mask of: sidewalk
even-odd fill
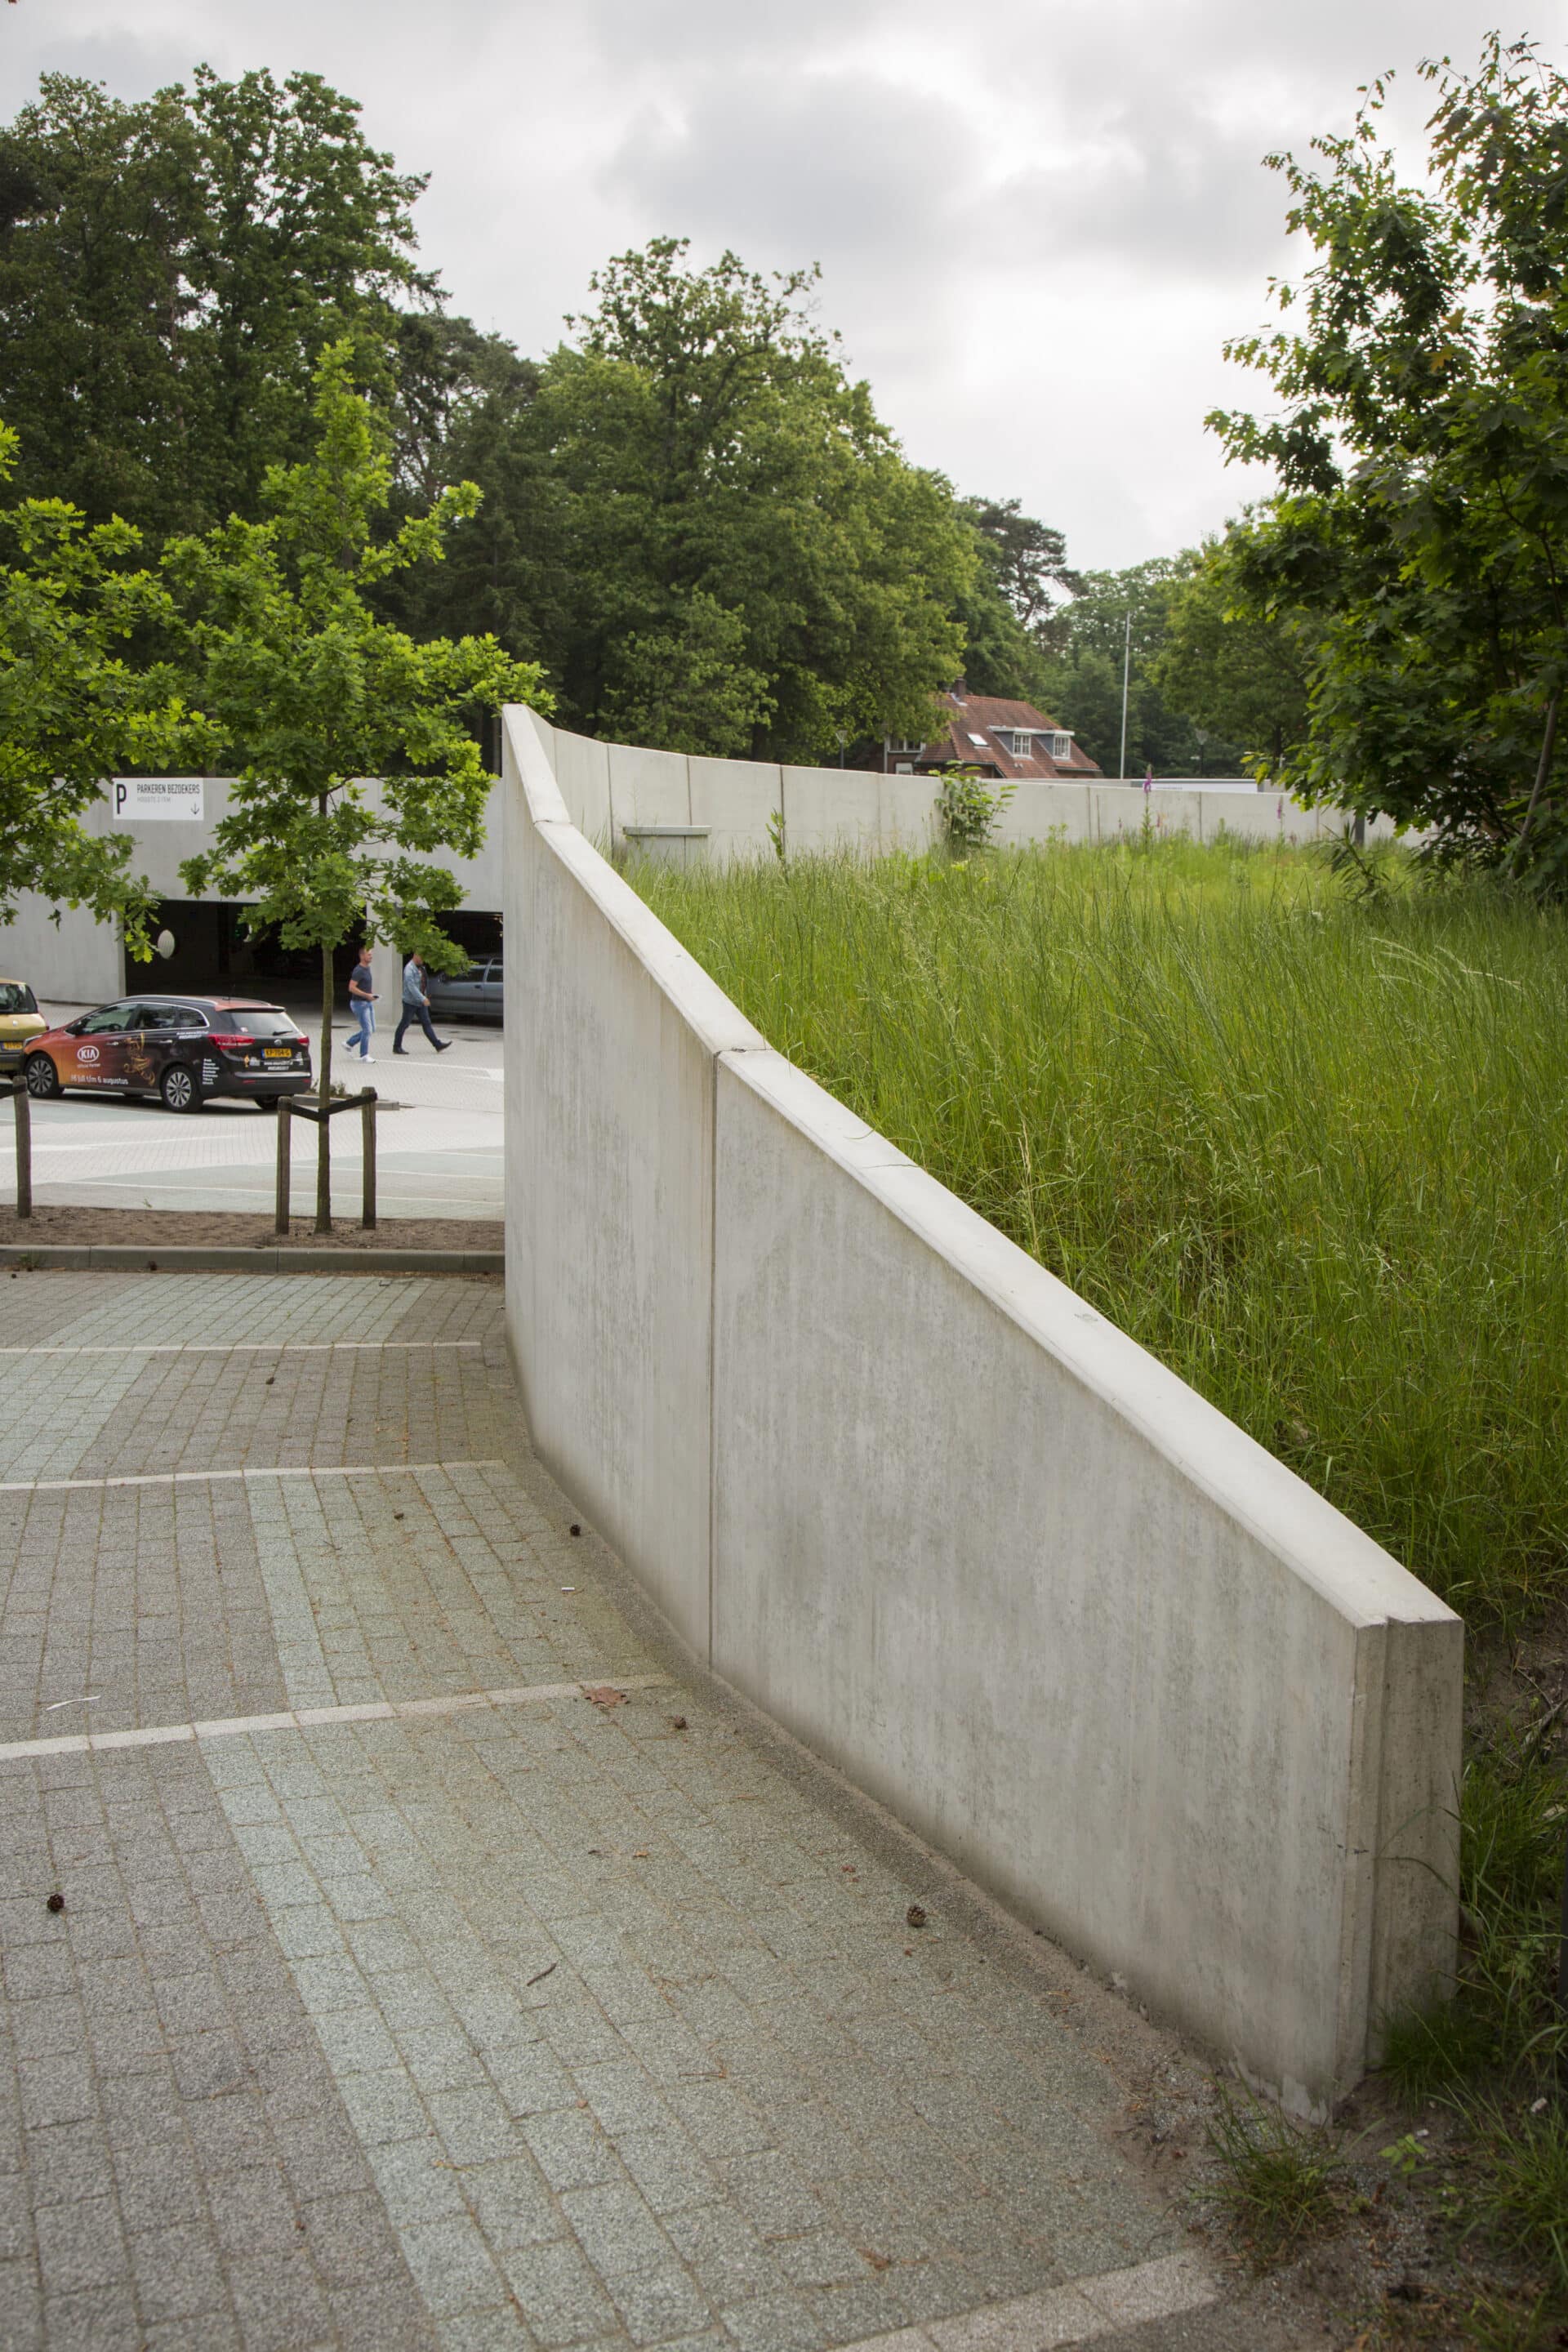
[[[21,2347],[740,2347],[740,2352],[816,2352],[906,2332],[895,2352],[1031,2352],[1048,2344],[1217,2345],[1210,2282],[1185,2232],[1124,2149],[1127,2089],[1104,2053],[1111,2010],[1160,2064],[1169,2046],[674,1654],[525,1451],[492,1286],[414,1278],[35,1274],[5,1282],[0,1341],[0,1871],[6,2052],[0,2088],[0,2339]]]

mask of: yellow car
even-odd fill
[[[0,1072],[20,1069],[27,1046],[49,1026],[40,1013],[31,987],[26,982],[0,978]]]

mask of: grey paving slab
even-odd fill
[[[5,1288],[28,1349],[228,1341],[234,1353],[0,1357],[46,1416],[11,1439],[25,1477],[110,1460],[129,1476],[221,1459],[266,1474],[245,1481],[0,1496],[0,1738],[49,1736],[63,1715],[110,1730],[549,1686],[552,1698],[1,1763],[0,2244],[22,2342],[552,2347],[733,2346],[779,2352],[849,2345],[1171,2260],[1185,2241],[1115,2142],[1121,2095],[1030,1973],[938,1916],[913,1940],[903,1915],[924,1885],[902,1849],[870,1836],[697,1676],[651,1685],[602,1707],[582,1689],[671,1671],[528,1476],[492,1286],[370,1277],[35,1276]]]
[[[218,1795],[196,1753],[161,1749],[7,1768],[1,1778],[0,1877],[13,1892],[5,1918],[6,2021],[16,2058],[11,2111],[19,2160],[8,2243],[38,2314],[38,2343],[148,2341],[153,2330],[184,2326],[188,2342],[240,2341],[314,2342],[284,2326],[321,2304],[341,2257],[344,2200],[351,2199],[366,2264],[402,2285],[388,2343],[426,2347],[435,2337],[300,1996],[274,1944],[262,1901],[247,1886],[224,1925],[223,1957],[259,1956],[275,1966],[226,1982],[213,1944],[200,1932],[184,1955],[163,1932],[176,1915],[199,1916],[184,1858],[220,1852],[227,1832]],[[150,1930],[134,1898],[154,1827],[174,1860],[175,1893]],[[260,2046],[270,2001],[295,2079],[287,2101]],[[80,1853],[97,1832],[102,1854],[84,1870]],[[106,1925],[123,1958],[99,1958]],[[324,2158],[336,2159],[331,2192],[321,2194]],[[51,1914],[45,1896],[63,1888],[65,1909]],[[311,2232],[327,2231],[319,2257]]]

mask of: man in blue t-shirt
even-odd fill
[[[424,984],[425,969],[422,958],[416,951],[408,958],[403,972],[401,1017],[395,1033],[393,1050],[397,1055],[404,1053],[403,1038],[411,1023],[418,1022],[437,1054],[447,1049],[451,1041],[441,1041],[436,1035],[430,1016],[429,1001]]]

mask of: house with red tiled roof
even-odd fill
[[[1077,746],[1071,731],[1058,727],[1049,717],[1025,702],[971,694],[961,680],[940,699],[949,716],[946,731],[925,743],[885,738],[878,772],[888,773],[928,773],[957,763],[974,768],[986,777],[999,781],[1084,778],[1100,775],[1100,765]]]

